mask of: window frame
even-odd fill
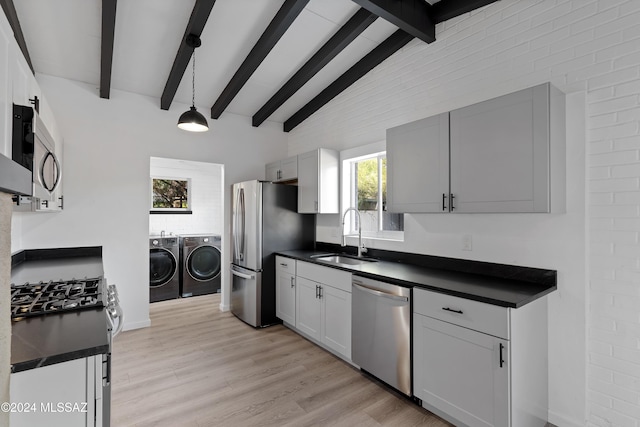
[[[382,210],[382,193],[381,189],[382,183],[381,177],[382,173],[382,164],[381,159],[386,157],[386,142],[383,141],[342,151],[340,154],[341,166],[341,218],[340,223],[342,226],[342,218],[346,210],[350,207],[357,207],[357,190],[355,186],[355,162],[374,158],[378,158],[378,205],[381,212]],[[363,230],[362,233],[363,238],[370,239],[387,240],[404,241],[404,231],[398,231],[382,230],[383,223],[382,219],[382,215],[378,215],[378,230],[374,232]],[[356,219],[356,214],[352,210],[344,219],[345,223],[343,233],[347,233],[348,236],[357,236]]]
[[[192,214],[192,182],[191,178],[185,177],[165,176],[155,175],[150,177],[151,178],[150,183],[150,214]],[[187,208],[157,208],[153,206],[154,198],[153,184],[155,180],[162,180],[183,181],[187,181]]]

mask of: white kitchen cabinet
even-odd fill
[[[298,213],[313,213],[332,214],[339,213],[339,187],[338,183],[339,171],[339,156],[338,151],[321,148],[310,152],[298,155]]]
[[[35,99],[32,97],[41,95],[39,87],[32,72],[16,41],[11,44],[11,61],[10,59],[11,73],[12,102],[18,105],[30,105],[30,99]]]
[[[320,345],[349,360],[351,359],[351,273],[310,263],[296,261],[296,330],[315,341]]]
[[[449,113],[444,113],[439,115],[420,120],[387,130],[387,207],[390,212],[410,213],[415,212],[441,212],[448,210],[449,178]]]
[[[11,70],[10,65],[10,52],[13,35],[10,25],[5,16],[4,13],[0,13],[0,153],[10,159],[12,155],[11,139],[12,131],[12,95],[10,75]]]
[[[552,176],[550,159],[565,161],[564,126],[564,95],[548,83],[452,111],[450,115],[451,161],[451,192],[455,197],[453,206],[457,212],[547,212],[564,210],[564,206],[552,207],[561,200],[552,200],[552,190],[563,191],[565,183],[561,176]]]
[[[508,366],[505,361],[500,365],[500,351],[505,358],[508,353],[508,341],[418,314],[414,314],[413,322],[414,332],[414,357],[418,358],[414,366],[414,392],[424,403],[434,407],[469,426],[508,426],[509,420],[508,394],[509,388]]]
[[[432,117],[387,130],[388,185],[390,209],[397,212],[445,212],[478,213],[536,212],[563,212],[565,208],[565,114],[564,93],[547,83]]]
[[[331,286],[321,285],[322,315],[322,329],[322,343],[336,352],[341,354],[350,359],[351,357],[351,293]]]
[[[295,267],[296,261],[287,257],[276,256],[276,316],[289,325],[295,326],[296,322],[296,288]]]
[[[277,182],[292,181],[298,178],[298,156],[292,156],[292,157],[267,164],[265,168],[266,181]]]
[[[10,392],[12,405],[20,405],[21,411],[11,411],[10,416],[10,423],[12,427],[26,427],[39,426],[60,427],[102,427],[102,356],[98,355],[46,366],[11,374]]]
[[[297,284],[296,303],[296,329],[317,341],[321,341],[322,334],[321,330],[322,324],[322,305],[319,296],[321,283],[317,282],[301,277],[296,277]]]
[[[547,304],[545,296],[518,308],[507,308],[414,288],[413,339],[413,373],[414,395],[422,400],[422,406],[457,425],[484,426],[542,427],[546,424],[548,403]]]

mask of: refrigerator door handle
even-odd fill
[[[249,280],[253,280],[255,279],[255,275],[242,273],[236,270],[232,267],[231,266],[231,271],[232,275],[237,276],[241,278]]]
[[[234,261],[238,259],[239,247],[238,248],[239,243],[238,238],[239,231],[238,226],[239,204],[239,195],[240,191],[239,188],[236,192],[234,211],[233,218],[233,232],[234,254]]]
[[[246,237],[245,232],[246,222],[245,224],[246,219],[245,196],[243,187],[242,189],[241,187],[239,196],[241,215],[241,233],[240,237],[241,239],[240,243],[239,256],[239,260],[244,260],[245,244]]]

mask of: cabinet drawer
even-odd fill
[[[509,316],[507,308],[435,292],[414,288],[414,312],[437,319],[505,339],[509,339]]]
[[[295,276],[296,272],[296,260],[289,258],[280,256],[276,256],[276,271],[289,273]]]
[[[313,281],[331,286],[338,289],[351,293],[351,273],[329,267],[325,267],[310,263],[298,261],[297,264],[297,276],[306,278]]]

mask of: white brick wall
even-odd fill
[[[222,186],[223,172],[222,165],[209,163],[152,157],[150,161],[150,176],[178,178],[187,178],[191,180],[190,196],[192,214],[154,214],[149,216],[149,235],[160,234],[163,230],[167,235],[171,233],[175,235],[184,234],[223,234],[223,190]]]
[[[457,254],[490,261],[524,263],[555,268],[559,271],[559,291],[550,298],[550,421],[560,425],[617,426],[640,427],[640,0],[503,0],[437,26],[437,41],[430,45],[414,40],[300,125],[289,136],[289,154],[297,154],[320,146],[344,150],[384,139],[388,128],[548,81],[567,93],[584,93],[586,101],[586,136],[582,147],[586,152],[586,164],[568,155],[568,173],[585,181],[583,186],[568,186],[568,200],[577,192],[586,194],[586,208],[579,209],[580,199],[566,213],[586,220],[584,230],[573,232],[572,237],[582,240],[576,254],[553,247],[554,239],[544,227],[551,222],[563,223],[562,217],[467,217],[464,223],[442,216],[407,216],[407,227],[421,239],[421,244],[406,242],[402,244],[376,243],[376,247],[427,252],[434,241],[442,252],[453,246],[466,226],[476,231],[488,229],[491,234],[474,238],[474,252]],[[545,248],[532,255],[517,245],[525,239],[531,250]],[[319,230],[336,222],[335,218],[319,219]],[[539,230],[536,236],[519,230],[515,225]],[[580,274],[580,268],[587,270],[587,281]]]

